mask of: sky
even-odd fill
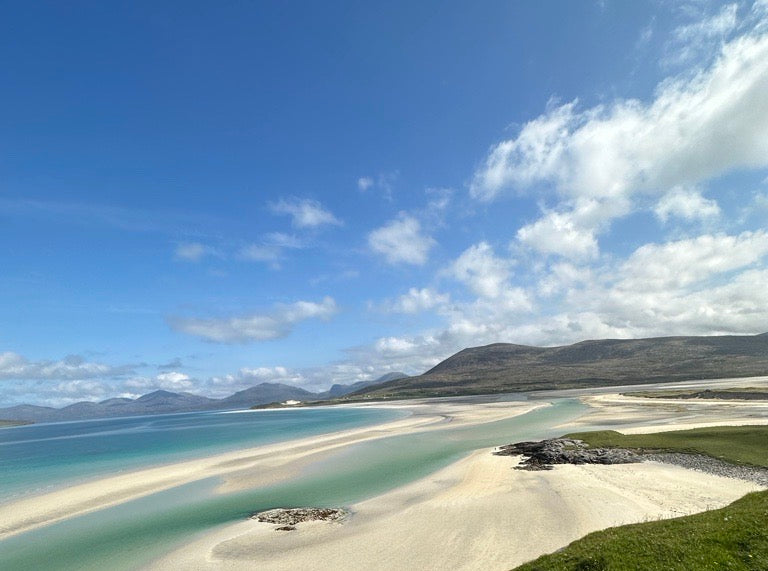
[[[271,2],[178,2],[0,2],[0,375],[0,406],[27,403],[56,406],[165,389],[221,397],[262,382],[283,382],[316,391],[397,371],[418,375],[462,348],[500,342],[553,346],[600,338],[763,333],[768,326],[768,1],[513,1]]]

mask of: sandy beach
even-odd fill
[[[589,532],[611,526],[687,514],[722,506],[755,489],[757,485],[655,463],[609,466],[558,466],[550,472],[528,472],[511,469],[517,462],[509,457],[493,456],[489,450],[482,450],[424,479],[378,497],[352,506],[353,516],[341,523],[312,522],[298,525],[296,532],[275,531],[276,525],[246,521],[217,530],[157,561],[152,569],[187,569],[191,570],[246,569],[282,570],[287,569],[393,570],[432,569],[506,569],[559,548]]]
[[[220,528],[156,561],[151,569],[217,570],[310,568],[359,569],[507,569],[558,549],[592,531],[618,525],[680,516],[721,507],[749,492],[762,488],[756,484],[690,470],[682,467],[653,462],[608,466],[557,466],[551,472],[514,471],[515,460],[492,455],[489,449],[479,451],[428,477],[372,499],[351,506],[352,515],[342,523],[313,522],[300,524],[294,532],[275,531],[276,525],[246,521]],[[622,432],[639,432],[709,425],[768,423],[768,404],[727,401],[686,401],[647,399],[607,394],[584,397],[591,410],[577,421],[562,425],[563,432],[603,423],[619,425]]]
[[[271,483],[295,475],[307,466],[324,458],[328,453],[346,446],[417,430],[436,430],[446,426],[462,426],[510,418],[546,405],[546,403],[516,402],[473,404],[454,402],[407,401],[384,405],[409,410],[412,414],[404,419],[378,425],[243,450],[136,471],[96,480],[0,505],[0,540],[50,523],[112,506],[167,489],[212,477],[220,478],[219,491],[224,493]],[[269,411],[265,414],[279,414],[279,411]],[[245,411],[237,414],[260,414]]]
[[[152,563],[152,569],[377,569],[506,569],[564,546],[587,533],[611,526],[678,516],[724,506],[759,485],[653,462],[610,466],[557,466],[551,472],[514,471],[516,459],[491,455],[492,449],[481,449],[428,476],[348,507],[352,514],[340,523],[318,522],[301,523],[294,532],[275,531],[275,525],[246,520],[216,528]],[[467,426],[509,418],[549,405],[545,400],[483,403],[470,400],[405,401],[383,405],[410,410],[410,416],[393,422],[161,466],[93,481],[0,506],[0,538],[188,483],[214,477],[219,479],[218,491],[224,493],[251,488],[289,478],[329,457],[330,453],[366,441],[419,431]],[[564,433],[601,425],[629,433],[710,425],[768,423],[768,403],[727,401],[648,399],[607,393],[581,396],[588,409],[580,418],[554,427]]]

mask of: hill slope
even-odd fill
[[[752,336],[669,337],[628,340],[593,340],[560,347],[538,347],[509,344],[498,344],[466,349],[450,357],[422,375],[394,381],[353,393],[346,398],[398,398],[526,391],[533,390],[589,387],[609,385],[680,381],[684,380],[768,375],[768,334]]]

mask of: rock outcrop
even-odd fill
[[[297,524],[309,521],[339,521],[345,518],[349,512],[340,508],[326,508],[304,507],[302,508],[279,508],[252,514],[249,518],[262,522],[276,524],[280,526],[275,530],[284,531],[294,531]]]
[[[641,457],[632,451],[621,449],[590,448],[582,440],[559,438],[539,441],[521,442],[498,447],[493,453],[497,455],[510,456],[523,455],[524,459],[516,469],[527,470],[551,470],[556,464],[616,464],[633,463],[642,461]]]

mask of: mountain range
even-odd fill
[[[316,393],[297,387],[278,383],[262,383],[218,400],[188,393],[176,393],[159,390],[134,399],[114,398],[99,402],[80,402],[60,409],[30,405],[20,405],[0,410],[0,419],[12,421],[50,422],[91,418],[125,416],[209,410],[246,408],[288,400],[344,402],[385,399],[468,395],[680,381],[686,380],[760,376],[768,375],[768,333],[757,335],[689,336],[630,339],[589,340],[566,346],[542,347],[501,343],[465,349],[448,358],[421,375],[410,377],[401,373],[390,373],[375,380],[345,385],[334,384],[328,391]]]
[[[98,402],[80,402],[61,408],[56,408],[24,404],[0,409],[0,419],[12,421],[50,422],[110,417],[161,414],[210,410],[243,409],[258,405],[289,400],[308,401],[318,401],[341,397],[349,393],[373,386],[379,383],[406,376],[401,373],[389,373],[375,380],[358,382],[350,385],[335,384],[327,391],[316,393],[294,386],[277,383],[262,383],[220,399],[214,399],[185,392],[180,393],[158,390],[134,399],[126,398],[113,398]]]
[[[341,400],[365,400],[482,394],[634,384],[768,375],[768,333],[757,335],[687,336],[621,340],[613,339],[585,341],[570,345],[555,347],[540,347],[501,343],[465,349],[443,361],[422,375],[390,381],[345,395]]]

